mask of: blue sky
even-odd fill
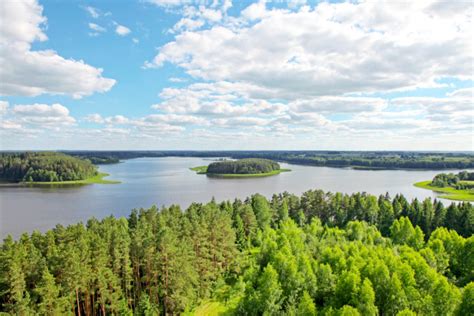
[[[323,2],[297,1],[285,2],[144,0],[130,1],[74,1],[8,0],[1,3],[0,48],[0,77],[1,149],[324,149],[347,150],[473,150],[473,7],[471,3],[435,3]]]

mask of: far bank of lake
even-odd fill
[[[167,157],[165,158],[141,158],[126,160],[122,163],[100,166],[99,171],[110,174],[108,178],[122,182],[114,185],[93,184],[78,186],[57,187],[53,186],[43,187],[30,187],[4,186],[0,187],[0,238],[12,233],[16,238],[23,232],[30,232],[35,229],[44,230],[52,228],[58,223],[66,225],[86,220],[93,216],[101,218],[112,214],[116,216],[127,216],[133,208],[179,204],[183,208],[196,201],[206,202],[214,198],[218,201],[245,198],[255,193],[260,193],[268,197],[275,193],[288,192],[298,194],[311,189],[321,189],[325,191],[349,193],[362,192],[378,195],[388,193],[392,196],[401,192],[407,199],[433,197],[439,197],[437,193],[413,186],[414,183],[432,178],[441,171],[372,170],[361,170],[281,164],[281,168],[293,170],[270,177],[238,178],[215,178],[197,174],[189,168],[210,164],[211,160],[200,158],[185,158]],[[444,205],[452,202],[443,200]]]

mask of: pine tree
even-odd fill
[[[42,278],[35,290],[39,297],[38,311],[41,315],[45,315],[52,316],[61,314],[66,312],[64,308],[64,304],[63,300],[59,296],[59,289],[56,284],[54,276],[45,268],[42,274]]]

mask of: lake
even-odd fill
[[[206,202],[215,197],[217,201],[238,198],[244,198],[255,193],[260,193],[268,197],[275,193],[288,192],[298,194],[311,189],[321,189],[326,191],[350,193],[357,192],[366,192],[377,195],[388,193],[392,196],[398,193],[403,194],[407,199],[432,197],[436,197],[436,193],[412,186],[414,182],[429,180],[442,171],[361,170],[281,164],[282,168],[293,169],[275,176],[261,178],[227,179],[211,178],[204,175],[198,175],[188,168],[211,163],[211,159],[166,157],[168,158],[142,158],[127,160],[118,164],[100,166],[100,171],[110,173],[109,179],[122,181],[122,184],[98,184],[60,188],[18,187],[0,187],[0,238],[10,234],[17,238],[22,232],[30,232],[35,229],[44,231],[53,227],[59,222],[64,225],[84,221],[91,217],[102,218],[111,214],[118,216],[127,216],[133,208],[178,204],[185,208],[192,202]],[[447,205],[451,201],[443,200]]]

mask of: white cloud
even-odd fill
[[[187,81],[186,79],[182,78],[174,77],[173,77],[169,78],[170,83],[171,82],[178,83],[182,83]]]
[[[203,26],[205,22],[201,20],[195,20],[188,18],[183,18],[177,22],[173,27],[171,31],[173,33],[184,31],[189,31],[193,30],[198,29]]]
[[[207,125],[207,120],[201,117],[194,116],[190,115],[186,115],[164,114],[153,114],[147,116],[143,118],[142,122],[153,123],[164,123],[172,125]]]
[[[95,123],[103,123],[104,121],[104,120],[100,114],[96,113],[94,114],[90,114],[85,117],[84,118],[85,121]]]
[[[114,116],[108,117],[104,119],[104,122],[108,124],[120,124],[118,125],[127,124],[129,121],[130,120],[126,117],[122,115],[116,115]]]
[[[355,97],[324,96],[322,97],[299,100],[290,103],[290,106],[293,111],[300,112],[336,113],[353,113],[369,111],[380,111],[387,104],[386,100],[379,98]]]
[[[97,19],[100,15],[100,11],[97,9],[91,6],[87,6],[83,9],[85,9],[91,17]]]
[[[471,88],[467,88],[459,89],[447,94],[447,96],[454,97],[471,98],[471,101],[474,97],[474,89],[472,86]]]
[[[51,106],[46,104],[34,104],[30,105],[15,105],[12,110],[14,114],[19,114],[23,116],[52,116],[56,117],[67,116],[69,115],[69,110],[65,107],[60,104],[52,104]]]
[[[213,119],[212,124],[222,127],[232,128],[245,126],[249,126],[253,127],[258,126],[262,126],[266,125],[270,123],[269,119],[260,118],[254,117],[233,117],[231,118]]]
[[[132,32],[131,31],[130,29],[122,25],[117,24],[116,27],[115,31],[118,35],[123,36],[125,36]]]
[[[145,65],[159,67],[168,62],[183,68],[189,75],[206,80],[244,83],[271,91],[276,97],[288,99],[362,92],[368,93],[435,86],[438,79],[449,77],[471,79],[473,72],[472,39],[473,35],[472,11],[453,10],[456,17],[432,14],[430,7],[426,2],[421,3],[416,2],[400,4],[396,2],[388,2],[381,5],[372,2],[350,3],[320,3],[313,9],[306,8],[296,12],[285,9],[266,10],[265,3],[254,3],[243,11],[240,17],[244,20],[259,20],[254,23],[228,25],[225,21],[208,29],[187,32],[177,35],[173,41],[161,47],[154,60]]]
[[[9,102],[8,101],[0,100],[0,115],[2,115],[2,114],[7,112],[9,106]]]
[[[260,19],[263,18],[268,15],[268,13],[266,9],[266,2],[265,0],[261,0],[259,1],[251,4],[247,7],[241,12],[241,16],[245,19],[252,20]]]
[[[166,7],[178,6],[189,3],[192,1],[190,0],[145,0],[146,2],[157,5],[157,6]]]
[[[106,92],[115,84],[115,80],[102,77],[102,69],[91,66],[80,60],[66,59],[51,50],[32,51],[31,44],[35,41],[44,41],[48,39],[42,28],[46,25],[46,19],[42,14],[42,8],[35,0],[3,1],[1,11],[2,27],[0,27],[0,77],[2,81],[0,88],[0,95],[36,96],[43,94],[66,94],[78,98],[98,92]]]
[[[91,30],[101,33],[104,32],[106,32],[106,28],[103,27],[97,24],[93,23],[89,23],[88,25]]]
[[[51,105],[34,103],[36,104],[18,105],[14,105],[7,113],[9,117],[9,121],[11,124],[25,126],[35,126],[41,128],[55,128],[61,126],[73,125],[76,121],[70,114],[68,109],[62,105],[57,103]]]

